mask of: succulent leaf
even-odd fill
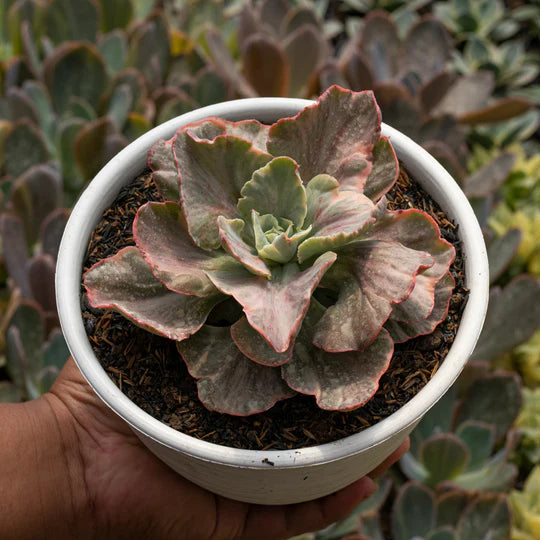
[[[290,6],[285,0],[263,0],[260,6],[260,17],[262,21],[264,21],[276,31],[280,30],[283,21],[289,12]]]
[[[90,304],[94,307],[111,308],[119,312],[136,324],[150,331],[178,341],[184,340],[201,328],[212,308],[224,298],[220,294],[215,294],[202,298],[175,293],[167,289],[153,274],[137,248],[128,247],[121,250],[115,255],[98,263],[85,273],[84,280]]]
[[[361,47],[365,55],[367,55],[374,70],[374,74],[377,81],[382,81],[392,79],[397,74],[399,67],[399,61],[400,41],[398,35],[398,30],[392,19],[387,13],[380,11],[373,11],[366,18],[361,41]]]
[[[540,280],[533,276],[523,274],[513,279],[503,290],[499,287],[492,287],[490,291],[490,298],[488,311],[482,332],[471,358],[475,360],[488,360],[497,358],[529,339],[538,328],[540,324],[540,303],[538,299],[540,295]]]
[[[85,179],[89,180],[95,176],[108,161],[127,145],[127,141],[118,131],[112,120],[108,117],[102,117],[84,126],[78,133],[74,141],[74,151],[77,164],[82,172]]]
[[[42,354],[42,346],[45,336],[45,324],[43,312],[37,304],[29,301],[23,301],[17,308],[8,323],[8,328],[6,338],[6,359],[7,367],[12,379],[20,388],[24,388],[27,394],[31,399],[39,397],[40,393],[37,386],[37,375],[42,366],[43,359]]]
[[[372,169],[366,181],[364,191],[364,195],[376,202],[391,189],[399,175],[399,162],[388,137],[381,137],[375,145],[373,149],[373,160]]]
[[[55,372],[55,377],[59,372],[71,355],[62,333],[58,328],[52,332],[48,341],[44,344],[43,351],[43,365],[47,368],[52,368]],[[43,390],[48,391],[49,387]]]
[[[32,166],[47,162],[49,158],[46,143],[40,131],[28,119],[22,119],[15,123],[5,136],[2,150],[5,172],[10,176],[15,178],[22,174]]]
[[[281,353],[277,353],[260,334],[250,325],[245,316],[244,316],[231,326],[231,336],[239,350],[248,358],[262,365],[271,366],[280,366],[290,361],[292,357],[293,349],[294,344],[292,342],[287,351]]]
[[[61,206],[61,177],[57,170],[47,165],[37,165],[30,168],[13,183],[11,195],[14,211],[24,222],[28,246],[34,245],[38,238],[41,225],[46,216]]]
[[[212,142],[195,138],[188,131],[178,132],[174,140],[173,149],[179,173],[183,212],[187,220],[189,232],[197,245],[204,249],[217,249],[220,245],[220,240],[217,219],[220,216],[231,219],[237,217],[237,204],[242,187],[251,177],[254,171],[262,167],[271,160],[271,156],[261,151],[254,149],[248,141],[232,136],[218,136]]]
[[[229,122],[225,120],[221,120],[225,126],[226,133],[246,140],[252,144],[254,148],[263,152],[267,152],[266,144],[270,127],[261,123],[256,120],[248,120],[237,122]]]
[[[409,248],[430,253],[434,259],[434,264],[428,268],[423,269],[417,277],[414,288],[406,299],[394,306],[391,319],[405,321],[409,324],[427,319],[433,311],[434,305],[434,292],[437,284],[448,271],[449,267],[455,256],[455,249],[450,243],[440,237],[439,227],[431,217],[425,213],[418,210],[413,209],[404,211],[388,212],[379,219],[370,234],[372,238],[383,241],[395,241]],[[438,294],[442,295],[441,289]]]
[[[436,434],[426,440],[420,448],[420,461],[429,473],[426,483],[432,487],[436,486],[440,482],[446,480],[451,480],[458,476],[466,470],[469,464],[471,457],[470,452],[467,446],[460,438],[453,434],[449,433]]]
[[[286,96],[289,86],[289,68],[286,56],[280,44],[273,38],[261,33],[257,33],[247,38],[241,52],[243,64],[243,74],[250,86],[254,88],[258,95],[265,96]]]
[[[109,32],[112,30],[120,28],[126,28],[129,24],[133,16],[133,5],[132,0],[117,0],[114,5],[106,0],[99,0],[99,5],[101,13],[101,28],[103,32]]]
[[[215,117],[211,117],[198,122],[192,123],[180,130],[183,131],[187,131],[193,139],[200,140],[212,141],[217,137],[226,133],[225,125],[226,121],[220,118]]]
[[[427,112],[431,111],[440,103],[451,87],[456,78],[456,76],[447,71],[442,71],[430,80],[425,82],[420,89],[419,95],[423,110]]]
[[[280,31],[281,35],[286,36],[292,33],[302,27],[310,27],[319,28],[320,24],[318,17],[314,10],[307,7],[299,6],[292,9],[289,9],[281,22]]]
[[[404,42],[404,54],[402,58],[404,65],[404,71],[414,73],[418,75],[423,82],[431,79],[445,68],[447,62],[450,58],[451,50],[451,40],[444,26],[440,21],[433,17],[425,17],[413,26],[408,32]]]
[[[293,224],[290,220],[283,219],[277,220],[269,214],[259,216],[256,211],[252,210],[252,220],[256,246],[260,257],[265,260],[282,264],[288,263],[297,253],[297,247],[311,232],[311,225],[306,229],[294,232],[295,228]]]
[[[24,91],[15,87],[8,89],[6,102],[7,106],[8,117],[13,123],[19,119],[25,118],[34,124],[38,124],[39,120],[38,112],[32,100],[26,95]]]
[[[476,380],[472,385],[458,412],[456,421],[458,425],[469,420],[484,422],[495,426],[496,431],[495,435],[497,440],[505,434],[514,422],[518,415],[521,403],[521,386],[518,376],[502,372],[496,372],[491,375]],[[505,407],[495,406],[504,399]]]
[[[191,375],[197,378],[199,398],[208,409],[228,414],[244,416],[261,412],[273,406],[277,401],[291,397],[295,394],[280,377],[279,368],[264,366],[250,360],[237,348],[230,335],[229,329],[225,327],[213,327],[205,325],[190,339],[178,342],[177,346],[186,364]]]
[[[257,251],[245,241],[242,235],[246,223],[240,219],[226,219],[221,215],[217,221],[222,245],[225,250],[242,263],[244,267],[254,274],[268,278],[271,278],[271,272],[265,262],[257,255]]]
[[[466,445],[470,453],[469,469],[474,469],[482,466],[491,454],[495,443],[495,429],[493,425],[483,422],[469,420],[460,424],[456,430],[456,434]]]
[[[306,108],[295,117],[280,120],[271,127],[268,143],[268,151],[273,155],[289,156],[299,164],[302,180],[306,183],[318,174],[326,173],[336,178],[343,189],[362,191],[372,168],[372,151],[380,136],[380,112],[371,92],[352,93],[335,86],[327,90],[319,99],[317,104]],[[323,141],[314,145],[313,141]]]
[[[490,283],[495,282],[503,273],[508,267],[512,260],[518,252],[520,246],[522,242],[523,234],[522,230],[518,228],[510,228],[501,236],[489,243],[487,247],[490,273]]]
[[[304,25],[288,35],[283,44],[284,51],[288,61],[290,77],[288,91],[288,95],[294,97],[302,97],[310,80],[316,72],[317,68],[321,63],[325,55],[326,47],[320,32],[317,27]]]
[[[67,111],[73,97],[82,98],[96,110],[103,90],[109,81],[105,65],[96,47],[88,43],[67,42],[56,49],[54,53],[45,60],[43,67],[44,79],[56,109],[61,115]]]
[[[389,332],[395,343],[401,343],[418,336],[430,334],[436,327],[447,316],[452,291],[455,285],[453,277],[449,273],[436,283],[434,294],[434,303],[433,308],[429,316],[424,319],[414,322],[406,322],[406,319],[398,320],[391,317],[385,324],[385,327]],[[417,284],[422,276],[418,274],[417,279]],[[411,305],[406,301],[398,305],[406,304]],[[413,310],[412,318],[415,318]],[[413,293],[417,289],[416,285]],[[421,289],[423,292],[427,289]],[[424,304],[427,303],[427,299]]]
[[[310,268],[301,271],[297,264],[291,263],[272,269],[272,276],[270,280],[251,274],[243,268],[225,271],[210,271],[206,274],[220,291],[234,297],[243,308],[250,325],[264,337],[276,352],[283,353],[289,348],[291,340],[296,334],[308,308],[312,293],[319,283],[323,275],[336,259],[336,253],[328,252],[319,257]]]
[[[69,192],[77,192],[82,186],[84,182],[76,162],[73,149],[76,137],[85,125],[85,120],[78,118],[69,118],[69,119],[61,121],[57,128],[56,140],[58,157],[60,161],[62,170],[64,189]]]
[[[244,3],[240,11],[238,25],[237,37],[238,41],[239,50],[243,49],[248,38],[257,32],[258,28],[258,14],[251,3]]]
[[[497,157],[489,162],[473,174],[467,177],[463,181],[463,190],[469,198],[476,197],[488,197],[493,195],[502,185],[508,177],[516,161],[516,155],[511,152],[501,152]]]
[[[484,107],[490,96],[494,88],[494,77],[492,72],[487,70],[481,70],[470,74],[464,75],[455,79],[433,111],[434,115],[450,114],[456,116],[463,116]]]
[[[59,43],[78,40],[80,41],[95,42],[97,34],[99,21],[99,16],[98,9],[95,3],[90,0],[82,0],[75,2],[68,0],[51,0],[44,11],[45,19],[46,35],[52,39],[54,43]]]
[[[136,244],[140,252],[154,275],[158,279],[170,290],[181,294],[205,297],[216,293],[216,289],[206,275],[206,271],[220,268],[230,262],[231,258],[221,251],[211,252],[203,251],[194,244],[187,231],[187,227],[179,204],[171,202],[161,203],[151,202],[142,206],[138,211],[133,224],[133,231]]]
[[[423,485],[412,482],[408,482],[402,486],[397,495],[392,512],[392,531],[393,537],[397,540],[409,540],[413,538],[424,538],[431,529],[435,526],[436,512],[436,504],[434,495],[430,489]]]
[[[13,277],[15,284],[20,290],[24,298],[31,298],[32,296],[29,280],[25,269],[28,263],[29,255],[23,223],[21,219],[15,215],[4,211],[0,216],[0,239],[2,246],[2,258],[8,272]]]
[[[42,222],[40,230],[40,240],[42,252],[51,256],[56,261],[57,256],[61,240],[65,226],[69,217],[69,210],[61,208],[49,214]]]
[[[279,218],[289,219],[298,228],[302,227],[307,212],[306,199],[306,192],[301,179],[297,172],[298,166],[292,159],[285,157],[278,157],[273,159],[263,167],[253,172],[251,179],[245,183],[241,190],[241,197],[238,202],[238,212],[245,218],[249,218],[253,209],[260,214],[269,214]]]
[[[49,255],[45,254],[41,254],[34,257],[30,260],[26,270],[32,294],[32,298],[36,300],[46,313],[55,314],[56,310],[55,287],[55,271],[56,267],[54,259]]]
[[[407,298],[413,289],[417,272],[433,264],[433,258],[427,253],[408,248],[396,242],[387,242],[375,240],[357,241],[341,249],[339,260],[327,274],[324,282],[331,288],[339,291],[337,303],[329,308],[318,323],[314,338],[314,344],[329,352],[340,352],[361,350],[367,347],[375,338],[391,313],[393,304],[401,302]]]
[[[180,200],[179,184],[178,173],[174,159],[172,147],[172,140],[165,140],[161,139],[153,145],[148,152],[147,162],[152,171],[152,178],[161,195],[165,200],[178,201]]]
[[[349,56],[342,61],[345,74],[348,80],[349,86],[352,90],[360,91],[374,87],[374,75],[367,61],[362,53],[357,50],[353,50]],[[331,84],[340,84],[340,86],[347,86],[346,82],[339,82],[340,75],[337,71],[337,67],[331,64],[326,66],[321,74],[323,81],[328,78],[337,79],[326,85],[331,87]]]
[[[148,84],[152,88],[158,86],[163,80],[166,74],[168,68],[171,48],[170,43],[169,33],[164,15],[160,10],[153,10],[145,20],[141,21],[132,28],[130,32],[128,59],[129,65],[136,67],[143,75]]]
[[[484,496],[471,504],[465,511],[458,523],[457,528],[458,537],[463,538],[489,538],[499,540],[510,538],[511,520],[510,509],[507,501],[504,496],[498,496],[495,502],[488,497]]]
[[[120,84],[114,88],[109,101],[107,114],[113,121],[119,130],[121,130],[125,123],[129,114],[134,106],[134,101],[131,89],[128,84]]]
[[[388,367],[393,351],[393,343],[386,331],[382,330],[377,337],[365,350],[332,354],[313,346],[313,335],[317,324],[324,313],[324,308],[313,298],[295,344],[292,360],[282,366],[282,373],[289,386],[301,393],[314,395],[320,408],[330,410],[349,410],[361,406],[371,398],[378,388],[379,379]]]
[[[437,501],[437,527],[451,526],[454,527],[459,520],[462,513],[468,505],[468,496],[461,490],[455,489],[442,494]]]
[[[193,81],[194,82],[192,93],[194,100],[201,106],[205,106],[225,101],[227,99],[228,91],[227,84],[218,71],[213,66],[207,66],[199,71]]]
[[[216,69],[224,80],[233,88],[235,88],[242,97],[257,97],[257,92],[236,68],[235,61],[231,54],[229,53],[227,45],[220,33],[213,28],[209,28],[205,34],[206,42],[211,56],[214,61]],[[241,51],[245,47],[242,42],[239,28],[238,36]],[[245,6],[242,15],[244,15],[249,6]]]
[[[372,217],[376,207],[370,199],[358,192],[339,190],[339,181],[328,175],[322,174],[313,178],[306,187],[308,212],[305,223],[312,226],[310,237],[303,241],[298,248],[298,259],[300,263],[316,255],[345,245],[359,237],[367,225],[376,220]]]

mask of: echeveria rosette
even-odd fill
[[[197,379],[199,397],[208,409],[235,415],[258,414],[298,392],[314,396],[321,409],[350,410],[367,402],[377,389],[380,377],[387,370],[395,344],[432,331],[446,316],[454,282],[449,272],[455,249],[441,237],[436,221],[419,210],[389,211],[384,196],[395,183],[400,168],[389,140],[380,136],[380,112],[371,92],[352,92],[333,86],[313,105],[292,117],[266,127],[255,120],[232,122],[213,117],[181,128],[171,140],[157,142],[149,152],[148,161],[163,202],[148,202],[139,209],[133,225],[135,244],[89,269],[84,279],[92,306],[116,309],[136,324],[175,341],[191,375]],[[231,297],[243,309],[243,315],[228,326],[214,326],[206,322],[210,312]]]

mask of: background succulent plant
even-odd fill
[[[233,86],[237,94],[243,97],[270,96],[312,97],[317,91],[317,75],[320,68],[330,53],[329,45],[324,36],[323,23],[314,6],[308,3],[292,3],[281,0],[265,0],[261,2],[244,2],[238,14],[236,37],[231,50],[227,46],[224,36],[215,28],[208,29],[205,34],[205,43],[216,70]]]
[[[57,329],[53,330],[47,338],[46,322],[43,311],[38,304],[28,301],[22,301],[17,307],[7,323],[6,340],[6,367],[17,390],[28,399],[34,399],[49,390],[50,387],[69,356],[69,352],[61,332]]]
[[[473,494],[458,490],[443,492],[435,492],[423,485],[411,482],[404,485],[398,493],[392,511],[392,535],[395,540],[407,540],[413,538],[433,539],[445,538],[459,540],[487,538],[502,540],[508,539],[511,527],[511,518],[509,506],[505,496],[490,494]]]
[[[508,431],[516,419],[520,405],[520,385],[517,376],[503,372],[478,376],[478,370],[468,374],[474,378],[469,382],[463,396],[458,400],[457,388],[453,387],[422,420],[411,436],[411,451],[401,459],[401,469],[409,479],[419,481],[433,488],[443,484],[469,490],[483,490],[504,491],[513,485],[517,475],[517,468],[507,460],[517,442],[516,435]],[[505,396],[506,403],[504,409],[497,406],[501,396]]]
[[[540,532],[540,466],[537,465],[527,478],[521,491],[513,491],[510,495],[509,500],[513,513],[512,540],[532,540],[537,537]]]
[[[177,341],[179,351],[198,383],[200,399],[208,408],[232,414],[246,415],[268,409],[277,401],[297,392],[314,395],[320,408],[346,410],[360,406],[373,395],[393,353],[393,343],[431,332],[446,315],[454,282],[448,270],[456,250],[442,238],[436,222],[421,210],[388,211],[384,195],[398,178],[398,162],[387,138],[380,138],[380,114],[371,92],[355,93],[333,86],[312,106],[269,127],[250,121],[235,123],[213,118],[181,129],[171,141],[160,141],[149,151],[149,162],[162,195],[178,202],[148,203],[139,209],[132,228],[136,244],[97,264],[84,275],[89,301],[93,306],[114,308],[139,325]],[[227,328],[203,325],[211,310],[230,295],[242,308],[246,315]],[[319,285],[336,298],[326,307],[317,298]],[[230,393],[231,384],[239,389]]]
[[[522,438],[519,450],[519,456],[525,459],[525,465],[531,465],[536,466],[540,464],[540,386],[533,389],[529,388],[523,388],[523,406],[517,419],[514,425],[518,428]]]
[[[495,87],[493,74],[486,70],[460,76],[449,67],[453,50],[450,37],[442,23],[436,18],[426,15],[416,21],[402,37],[392,16],[382,11],[373,11],[366,16],[357,34],[342,49],[338,64],[328,64],[321,72],[321,86],[338,81],[354,90],[373,89],[382,110],[385,121],[401,130],[423,145],[448,168],[458,179],[464,177],[468,152],[465,125],[497,123],[525,112],[532,105],[522,98],[512,97],[497,100],[492,97]]]

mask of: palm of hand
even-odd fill
[[[86,530],[88,538],[111,539],[186,539],[190,540],[242,538],[273,539],[286,538],[306,531],[319,529],[345,516],[374,490],[372,481],[365,477],[336,494],[302,504],[269,507],[238,502],[215,495],[192,483],[172,471],[148,451],[126,424],[106,407],[86,383],[71,359],[62,372],[51,392],[51,404],[72,428],[66,436],[76,446],[77,464],[71,467],[73,499],[83,491],[88,513]],[[403,454],[406,448],[403,444],[380,468],[387,468]]]

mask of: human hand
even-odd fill
[[[72,524],[69,528],[75,539],[94,538],[120,540],[124,538],[157,540],[164,539],[187,540],[210,539],[279,539],[322,528],[348,515],[354,507],[373,493],[375,487],[371,478],[365,477],[336,493],[317,500],[298,504],[275,506],[254,505],[231,500],[211,493],[185,479],[170,469],[146,449],[125,423],[104,405],[86,382],[71,359],[64,368],[50,392],[44,398],[54,413],[66,451],[65,464],[69,478],[71,509],[63,516]],[[380,474],[403,455],[408,448],[408,440],[386,460],[373,474]]]

